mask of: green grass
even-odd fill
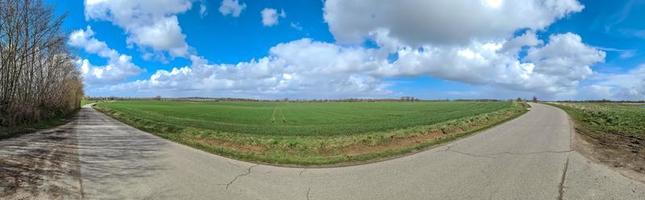
[[[575,120],[577,124],[581,126],[588,131],[588,134],[617,134],[627,136],[631,136],[645,139],[645,104],[610,103],[559,103],[555,104],[551,104],[563,109]]]
[[[115,102],[100,102],[95,107],[119,120],[138,128],[158,135],[165,138],[214,153],[239,159],[277,164],[320,165],[370,160],[414,151],[442,141],[450,140],[491,126],[522,114],[526,109],[518,103],[510,102],[330,102],[326,103],[246,102],[201,102],[179,101],[117,101]]]

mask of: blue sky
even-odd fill
[[[62,1],[48,0],[59,12],[69,14],[63,28],[71,35],[68,44],[78,58],[76,62],[84,74],[87,96],[206,96],[210,97],[299,98],[396,97],[406,95],[432,99],[459,98],[508,98],[537,96],[548,99],[645,99],[645,1],[583,1],[567,0],[552,2],[538,0],[522,2],[500,0],[460,1],[405,1],[395,6],[393,1],[285,0],[266,1],[256,0],[223,0]]]

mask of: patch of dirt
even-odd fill
[[[250,145],[240,144],[224,140],[213,138],[194,136],[195,137],[190,137],[190,140],[192,140],[205,146],[224,147],[222,148],[231,149],[239,152],[246,153],[260,153],[265,152],[266,149],[264,147],[255,145]]]
[[[354,156],[371,153],[398,149],[402,147],[407,147],[421,144],[428,141],[434,140],[447,135],[448,134],[436,129],[435,131],[418,134],[411,135],[410,137],[400,137],[392,136],[389,142],[384,144],[374,145],[368,145],[359,143],[350,145],[342,148],[340,151],[344,155],[350,156]]]
[[[631,136],[626,136],[617,134],[599,133],[590,134],[588,130],[587,130],[577,125],[575,127],[576,132],[573,144],[573,148],[591,160],[605,164],[615,169],[625,176],[639,181],[645,183],[645,141],[644,139]]]

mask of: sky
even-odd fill
[[[409,96],[425,99],[489,98],[501,99],[536,96],[547,100],[590,99],[645,100],[645,0],[598,1],[576,0],[531,0],[521,1],[499,0],[400,0],[271,0],[92,0],[78,1],[46,0],[58,14],[65,14],[64,30],[69,36],[67,43],[84,78],[85,90],[87,96],[163,97],[231,97],[269,99],[366,98],[395,98]]]

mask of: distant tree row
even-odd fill
[[[112,96],[108,97],[86,97],[86,99],[96,101],[125,100],[146,100],[169,101],[233,101],[240,102],[238,101],[257,102],[416,102],[420,101],[427,102],[459,101],[480,102],[491,102],[514,101],[514,99],[501,100],[499,99],[440,99],[424,100],[414,97],[406,96],[398,98],[355,98],[333,99],[291,99],[287,98],[270,100],[266,99],[233,98],[222,98],[200,97],[179,97],[173,98],[171,97],[167,98],[159,96],[151,97],[119,97]],[[523,101],[520,97],[517,101]]]
[[[60,115],[67,114],[76,110],[80,107],[80,100],[83,96],[83,88],[81,76],[74,64],[65,44],[67,36],[60,30],[65,16],[56,16],[52,7],[43,4],[42,0],[0,0],[0,126],[9,126],[30,123]]]
[[[614,100],[603,99],[599,100],[563,100],[557,101],[555,102],[574,103],[645,103],[645,100]]]

